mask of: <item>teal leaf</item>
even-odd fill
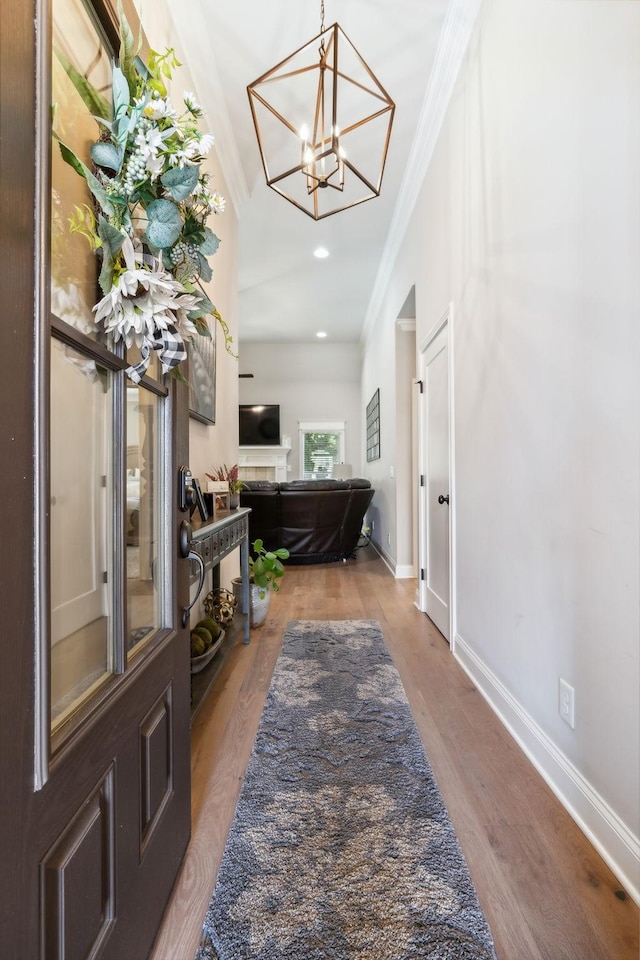
[[[204,282],[210,282],[212,278],[213,272],[211,267],[206,259],[202,254],[198,252],[199,270],[199,274],[201,278]]]
[[[130,91],[127,79],[119,66],[114,65],[112,72],[112,81],[113,109],[114,117],[120,117],[122,113],[128,109],[130,101]]]
[[[100,288],[105,295],[110,291],[113,285],[113,279],[114,265],[122,246],[124,239],[124,235],[101,216],[98,221],[97,230],[102,243],[101,251],[102,257],[102,264],[99,279]]]
[[[199,301],[195,308],[188,313],[189,319],[195,320],[198,317],[210,314],[215,308],[212,302],[205,296],[201,296]]]
[[[150,244],[160,249],[165,249],[172,246],[179,238],[182,228],[182,217],[177,206],[169,200],[159,199],[151,202],[147,208],[147,214],[149,221],[146,233],[146,238]]]
[[[199,165],[186,165],[181,168],[177,167],[170,170],[163,174],[161,178],[161,182],[167,189],[175,200],[179,202],[187,198],[193,191],[198,183],[199,173]]]
[[[99,218],[97,229],[102,243],[100,250],[102,258],[102,264],[99,277],[99,284],[102,292],[106,295],[112,287],[113,281],[114,254],[112,250],[112,239],[107,228],[109,228],[117,233],[120,233],[110,226],[103,217]]]
[[[202,316],[193,318],[190,313],[188,315],[189,319],[193,320],[194,324],[199,335],[208,339],[212,339],[211,331],[206,320]]]
[[[94,119],[101,125],[105,127],[111,134],[113,130],[113,125],[111,121],[96,115],[94,115]]]
[[[209,227],[205,227],[204,236],[204,241],[199,245],[199,249],[202,254],[206,256],[210,256],[216,253],[220,244],[220,240]]]
[[[123,156],[123,152],[111,143],[101,142],[97,142],[91,146],[91,157],[96,165],[110,169],[117,173],[121,170]]]
[[[113,285],[113,270],[114,262],[112,257],[108,248],[103,247],[99,249],[102,256],[102,264],[98,280],[99,285],[104,295],[110,292]]]
[[[93,174],[79,159],[62,141],[58,139],[61,154],[63,158],[80,176],[84,177],[91,191],[104,213],[108,216],[112,216],[115,212],[115,208],[108,194],[101,184]]]
[[[115,227],[102,217],[98,218],[98,234],[103,243],[103,247],[107,247],[114,259],[118,255],[122,247],[125,237],[124,233]]]
[[[131,198],[132,201],[137,201],[141,203],[146,207],[157,198],[157,194],[152,187],[145,183],[137,188]]]

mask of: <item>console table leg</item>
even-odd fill
[[[242,612],[245,616],[243,639],[244,644],[250,643],[250,599],[249,576],[249,550],[248,533],[242,540],[240,546],[240,559],[242,586]]]

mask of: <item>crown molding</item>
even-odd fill
[[[180,41],[180,45],[189,58],[189,69],[193,79],[196,96],[204,111],[215,139],[214,149],[224,177],[226,186],[225,195],[232,205],[239,220],[241,206],[250,196],[229,114],[221,92],[222,88],[213,54],[213,47],[210,36],[211,12],[206,10],[202,0],[181,0],[179,11],[169,4],[175,29]],[[194,22],[198,25],[198,29],[193,29]]]
[[[404,332],[415,332],[416,328],[416,319],[398,318],[396,322],[397,327]]]
[[[467,50],[482,0],[452,0],[445,19],[435,59],[403,178],[363,324],[361,343],[367,343],[392,276],[398,254],[429,167],[462,62]]]

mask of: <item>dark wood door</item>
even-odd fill
[[[188,408],[185,388],[154,369],[135,388],[125,377],[127,358],[91,333],[91,284],[95,282],[95,259],[64,228],[83,182],[59,166],[51,146],[51,101],[57,99],[70,134],[82,138],[91,117],[65,102],[66,91],[56,84],[55,44],[68,56],[83,51],[83,68],[108,73],[114,36],[111,13],[75,3],[22,3],[0,0],[0,187],[2,199],[2,349],[0,453],[2,468],[0,583],[0,954],[4,960],[86,960],[90,958],[141,960],[148,956],[190,832],[189,687],[188,637],[180,625],[180,611],[188,601],[188,569],[178,552],[177,467],[187,459]]]

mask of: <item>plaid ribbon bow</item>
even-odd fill
[[[134,384],[138,384],[145,374],[149,366],[152,350],[159,351],[162,372],[165,373],[185,360],[187,356],[187,351],[181,336],[173,325],[168,325],[165,329],[157,330],[155,336],[146,337],[141,348],[141,359],[136,365],[128,367],[125,373]]]

